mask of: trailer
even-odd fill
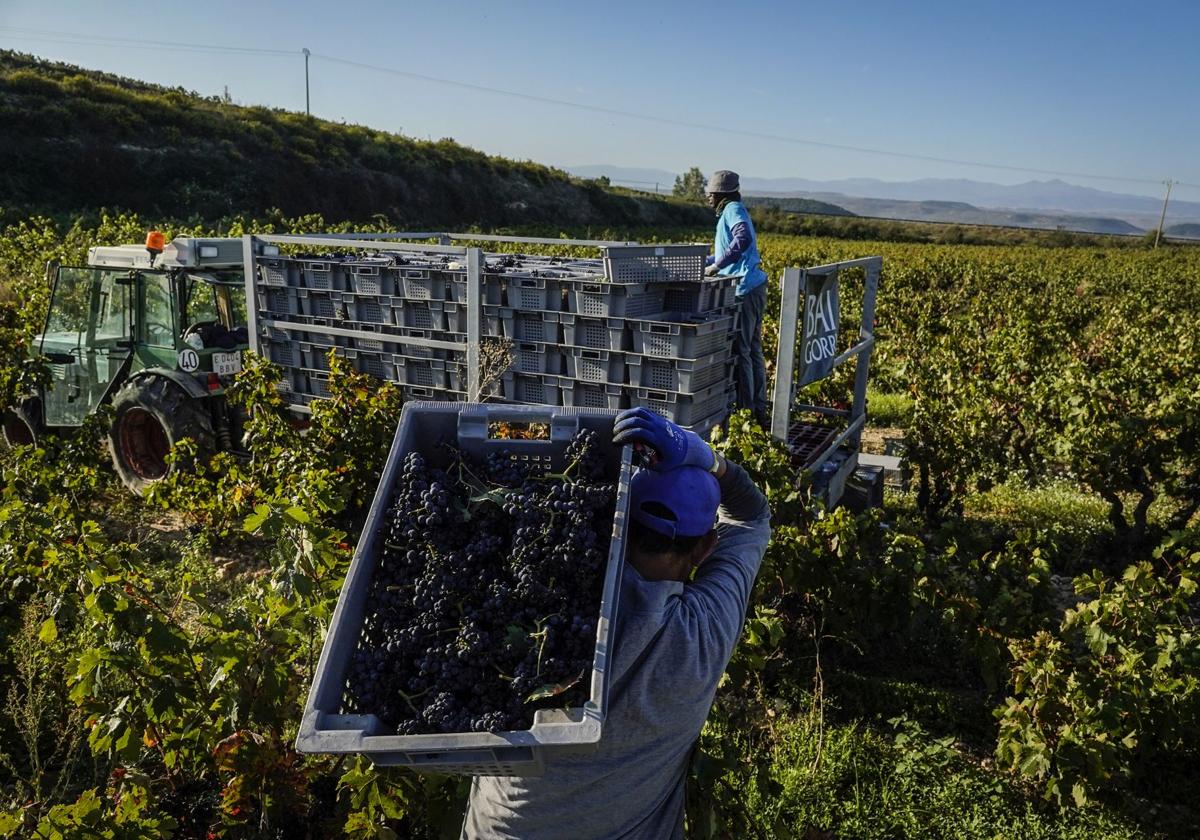
[[[335,354],[360,371],[397,384],[406,400],[441,400],[612,409],[645,406],[702,435],[726,421],[734,397],[732,377],[736,277],[704,276],[707,245],[559,239],[418,231],[414,232],[304,235],[253,234],[238,238],[179,237],[167,243],[154,231],[144,245],[91,248],[86,266],[47,265],[52,297],[45,327],[32,348],[50,364],[52,383],[5,413],[2,433],[9,444],[34,444],[42,434],[76,428],[101,404],[116,410],[108,441],[116,472],[136,494],[167,475],[171,448],[184,437],[195,439],[201,458],[219,451],[240,452],[243,418],[224,396],[248,349],[280,366],[279,388],[291,412],[301,421],[329,391],[329,357]],[[798,472],[810,474],[812,491],[831,507],[844,500],[856,506],[879,503],[879,475],[858,462],[881,257],[784,271],[771,433],[792,451]],[[858,366],[849,409],[796,402],[796,391],[853,358]],[[864,275],[862,323],[855,345],[839,353],[837,278],[853,268]],[[548,245],[593,252],[587,257],[525,253]]]

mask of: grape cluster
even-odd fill
[[[362,634],[348,670],[345,712],[375,714],[401,734],[528,729],[537,708],[580,705],[588,699],[600,599],[612,527],[616,486],[606,475],[606,458],[598,434],[584,429],[569,442],[562,473],[541,475],[506,451],[493,451],[484,460],[473,458],[453,446],[442,446],[428,459],[417,452],[406,455],[380,538],[380,555],[367,600]]]

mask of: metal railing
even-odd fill
[[[318,326],[270,320],[260,322],[255,285],[257,280],[256,260],[265,257],[261,245],[268,244],[345,249],[350,248],[412,253],[455,255],[463,260],[466,274],[467,329],[466,334],[467,390],[468,400],[478,401],[483,387],[480,362],[482,283],[485,255],[481,248],[452,244],[456,242],[494,242],[539,245],[557,245],[603,249],[640,246],[634,241],[588,240],[514,236],[474,233],[451,233],[431,231],[331,234],[248,234],[243,237],[243,258],[249,320],[252,327],[248,332],[252,351],[260,353],[258,336],[260,327],[273,327],[349,337],[377,339],[379,335],[327,326]],[[408,344],[441,349],[459,349],[462,345],[416,336],[404,338]],[[437,240],[437,245],[413,240]]]
[[[866,419],[866,394],[870,357],[875,341],[873,330],[877,290],[882,267],[882,257],[873,256],[802,269],[795,267],[785,268],[781,283],[781,304],[771,426],[771,435],[787,443],[793,412],[806,412],[848,420],[848,425],[827,443],[805,467],[816,470],[844,443],[849,441],[853,449],[858,449]],[[848,410],[796,402],[797,353],[801,345],[796,342],[809,276],[825,277],[852,268],[863,268],[865,277],[858,342],[832,359],[831,370],[852,359],[856,359],[856,373],[851,406]]]

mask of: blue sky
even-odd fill
[[[393,2],[228,2],[0,0],[0,46],[214,95],[227,86],[236,102],[304,109],[302,47],[333,57],[689,123],[719,124],[749,131],[936,157],[1144,179],[1200,182],[1200,3],[1177,0],[1141,5],[1112,2],[874,2],[577,3]],[[878,178],[961,177],[1009,183],[1048,176],[874,155],[740,136],[552,105],[390,75],[312,58],[313,114],[422,137],[449,137],[488,152],[559,165],[602,163],[672,170],[730,168],[763,177]],[[293,51],[295,55],[243,55],[65,42],[19,29]],[[1123,192],[1161,194],[1158,185],[1070,178],[1075,182]],[[1200,201],[1200,188],[1177,187],[1175,196]]]

